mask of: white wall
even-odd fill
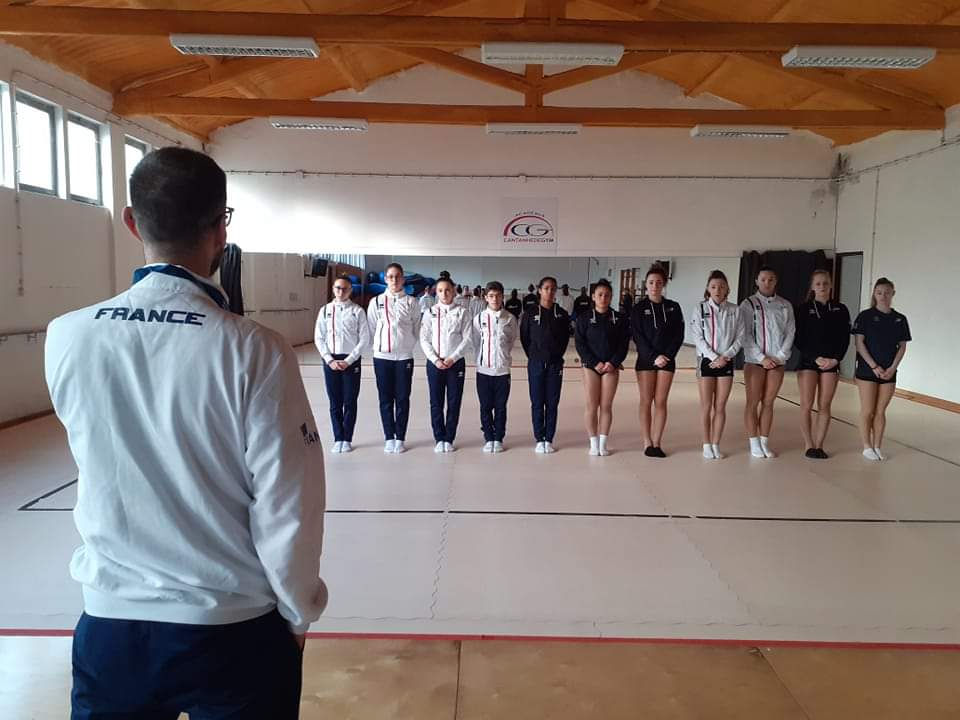
[[[46,324],[59,314],[103,300],[128,285],[132,269],[143,262],[142,246],[119,223],[115,224],[112,209],[126,204],[125,174],[122,143],[126,132],[157,146],[175,141],[197,148],[199,143],[158,123],[145,122],[136,126],[109,115],[103,108],[111,107],[111,95],[13,47],[0,42],[0,80],[96,120],[110,123],[104,143],[114,150],[104,168],[104,194],[106,207],[96,207],[69,200],[26,192],[19,193],[20,233],[17,228],[18,195],[12,188],[0,187],[0,423],[48,410],[50,403],[43,375],[43,346]]]
[[[302,252],[350,252],[396,255],[515,255],[500,248],[501,201],[506,198],[558,198],[559,207],[557,256],[736,255],[746,249],[814,249],[832,245],[835,204],[828,179],[837,155],[826,140],[805,132],[781,142],[691,139],[686,129],[585,128],[578,137],[488,137],[482,127],[375,125],[366,134],[333,134],[273,130],[260,118],[223,129],[213,136],[211,152],[230,174],[230,199],[239,210],[231,228],[234,240],[246,250]],[[728,103],[705,97],[690,100],[673,84],[634,72],[548,96],[548,102],[585,105],[730,107]],[[517,103],[517,94],[423,66],[372,87],[360,96],[365,100],[434,100],[445,93],[457,93],[469,102]],[[323,99],[357,100],[357,93],[346,91]]]
[[[913,337],[898,375],[899,387],[960,403],[960,388],[955,381],[952,362],[960,353],[960,336],[955,329],[960,326],[952,309],[956,301],[956,279],[960,264],[960,169],[960,108],[954,108],[948,115],[951,121],[944,133],[893,133],[846,148],[852,176],[841,184],[838,211],[837,251],[864,252],[863,307],[867,307],[874,280],[885,275],[896,283],[897,294],[893,305],[908,317]]]

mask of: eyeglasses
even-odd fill
[[[225,227],[229,226],[231,222],[234,211],[234,207],[225,207],[224,211],[216,216],[212,223],[213,226],[217,226],[222,219]]]

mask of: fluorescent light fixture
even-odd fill
[[[920,47],[834,46],[796,46],[782,56],[782,67],[788,67],[886,69],[916,69],[935,59],[936,49]]]
[[[247,57],[319,58],[319,47],[313,38],[307,37],[255,36],[231,35],[170,34],[171,45],[183,54],[192,55]]]
[[[504,135],[576,135],[580,133],[581,125],[577,124],[537,123],[487,123],[485,132],[489,135],[495,134]]]
[[[586,65],[615,66],[619,64],[624,52],[624,46],[617,44],[595,43],[544,43],[522,42],[483,42],[482,47],[482,63],[494,65],[530,64],[543,64],[563,66],[582,66]]]
[[[368,121],[361,119],[348,119],[309,117],[275,116],[269,118],[270,125],[276,129],[313,130],[347,132],[366,132],[368,128]]]
[[[730,125],[700,124],[693,127],[690,131],[690,137],[729,138],[783,139],[791,134],[791,129],[786,127],[754,125]]]

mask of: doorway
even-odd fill
[[[851,315],[851,321],[859,313],[861,301],[863,261],[863,252],[837,254],[835,275],[839,301],[848,307]],[[855,350],[852,334],[850,340],[851,346],[840,365],[840,373],[842,377],[853,378],[855,366]]]

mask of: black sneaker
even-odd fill
[[[644,451],[645,456],[650,457],[658,457],[656,450],[656,448],[652,446],[648,446]]]
[[[658,446],[657,445],[654,449],[655,453],[654,457],[661,458],[666,458],[666,455],[664,451]]]
[[[817,448],[817,456],[815,456],[819,459],[829,459],[829,455],[821,448]]]
[[[817,459],[820,457],[818,453],[818,448],[811,448],[805,451],[805,457],[808,458],[813,459]]]

